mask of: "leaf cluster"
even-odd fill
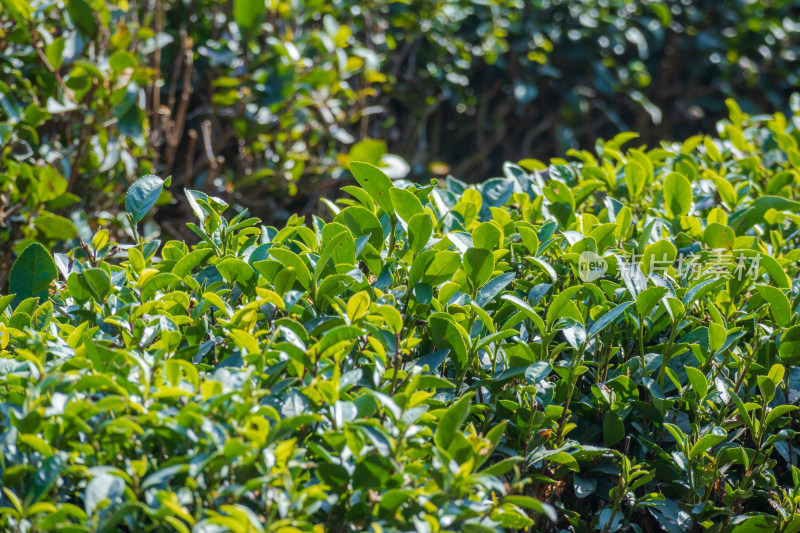
[[[195,220],[189,227],[200,243],[149,240],[139,232],[142,220],[169,182],[150,175],[132,184],[125,200],[131,242],[114,242],[106,227],[65,255],[32,244],[22,252],[11,273],[11,293],[0,298],[0,525],[16,529],[235,531],[433,531],[596,530],[741,532],[763,528],[791,533],[800,530],[797,419],[800,388],[798,128],[796,116],[748,116],[729,100],[730,118],[719,124],[720,135],[627,150],[628,133],[547,165],[531,159],[505,165],[505,175],[471,186],[452,178],[424,185],[391,179],[370,163],[350,162],[358,186],[348,186],[327,220],[292,218],[284,228],[266,226],[220,198],[185,189]],[[587,277],[580,260],[588,251],[607,264],[601,275]],[[698,263],[699,270],[688,271],[680,261]],[[738,256],[748,268],[738,273]]]

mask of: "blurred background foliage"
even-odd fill
[[[125,186],[141,174],[172,175],[175,192],[187,186],[218,195],[272,223],[313,210],[321,195],[334,196],[341,183],[351,178],[344,169],[350,159],[378,163],[393,177],[423,178],[451,174],[465,181],[478,181],[500,172],[502,161],[555,156],[627,130],[640,131],[642,144],[709,131],[726,112],[724,98],[733,96],[747,113],[788,108],[788,95],[799,83],[800,24],[793,1],[676,1],[658,2],[534,0],[230,0],[0,0],[0,272],[6,273],[15,253],[35,239],[49,246],[79,238],[90,239],[94,221],[117,219]],[[144,229],[180,235],[190,211],[184,199],[164,194],[156,223]]]

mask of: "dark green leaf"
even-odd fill
[[[57,279],[58,273],[53,259],[44,247],[38,243],[33,243],[26,248],[13,264],[9,276],[9,292],[16,295],[13,306],[26,299],[33,297],[41,299],[48,297],[51,283]]]
[[[125,197],[125,205],[126,211],[132,216],[134,224],[140,222],[147,213],[156,203],[162,191],[164,182],[157,176],[151,175],[147,175],[140,178],[129,187]]]

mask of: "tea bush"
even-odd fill
[[[281,229],[264,225],[215,196],[185,190],[196,220],[188,225],[200,244],[145,239],[141,229],[170,181],[147,175],[130,186],[125,199],[127,238],[114,243],[105,227],[67,254],[53,254],[36,242],[23,250],[10,273],[11,294],[0,298],[0,523],[6,529],[93,531],[623,531],[800,531],[797,419],[800,384],[798,148],[800,115],[748,116],[729,100],[730,118],[719,123],[719,135],[624,149],[637,135],[625,133],[547,165],[533,159],[505,165],[505,175],[471,187],[453,178],[423,186],[391,179],[369,163],[349,163],[359,186],[346,186],[349,198],[327,203],[331,217],[293,218]]]

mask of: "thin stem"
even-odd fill
[[[670,334],[670,337],[662,355],[662,361],[661,366],[659,370],[658,379],[659,386],[663,389],[665,372],[668,363],[670,359],[670,354],[678,329],[678,323],[673,321],[672,326],[672,330]]]
[[[459,377],[457,382],[456,389],[458,394],[464,381],[467,373],[472,363],[474,356],[474,344],[471,346],[467,356],[467,360],[463,371]],[[471,317],[470,316],[469,325],[467,331],[468,335],[469,335],[474,325],[476,318],[474,310]]]
[[[760,335],[756,337],[756,341],[751,352],[746,345],[745,347],[748,351],[748,358],[746,366],[742,370],[737,380],[737,382],[734,388],[734,393],[738,394],[740,389],[744,382],[746,375],[748,374],[751,367],[756,358],[756,355],[760,347],[761,341],[761,337]]]
[[[638,340],[640,356],[641,363],[642,377],[646,376],[646,364],[644,346],[644,338],[643,325],[644,319],[640,317],[638,332]]]
[[[55,78],[58,84],[62,89],[67,97],[74,100],[74,93],[65,83],[58,70],[53,67],[35,36],[36,29],[32,21],[29,24],[29,30],[31,43],[40,59],[47,69]]]
[[[397,221],[396,217],[391,217],[391,230],[388,250],[387,257],[393,256],[396,243],[396,227]]]
[[[570,366],[570,376],[568,394],[559,423],[555,441],[557,446],[561,444],[562,435],[566,420],[568,409],[576,386],[577,376],[575,376],[575,372],[582,362],[586,345],[586,341],[584,341],[579,350],[579,352]]]

